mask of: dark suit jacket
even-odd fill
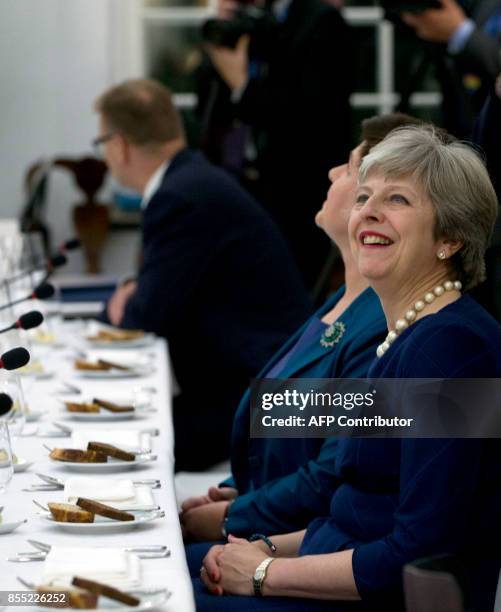
[[[501,2],[498,0],[482,0],[476,3],[473,12],[473,17],[477,26],[471,35],[462,51],[458,54],[457,59],[463,71],[465,72],[469,71],[487,78],[490,82],[497,77],[501,70],[501,30],[494,35],[487,33],[484,28],[489,20],[497,11],[501,11]]]
[[[252,377],[310,312],[309,301],[281,234],[265,212],[238,184],[223,171],[210,164],[200,153],[185,149],[173,159],[165,174],[161,185],[148,204],[143,219],[143,263],[139,274],[137,291],[127,304],[122,325],[128,328],[143,328],[168,339],[173,368],[183,394],[175,400],[176,454],[179,458],[184,444],[187,462],[191,457],[199,469],[228,456],[232,417],[241,395]]]
[[[443,93],[443,105],[444,127],[459,138],[469,138],[474,124],[475,119],[492,87],[495,78],[501,71],[501,31],[488,31],[487,24],[501,8],[501,2],[497,0],[480,0],[471,3],[471,17],[475,21],[476,27],[467,41],[464,48],[456,55],[450,55],[439,53],[437,57],[437,70]],[[470,92],[464,86],[463,77],[471,73],[480,79],[480,85],[476,91]]]

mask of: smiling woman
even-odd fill
[[[441,554],[455,555],[472,590],[466,594],[473,610],[492,610],[501,557],[500,546],[485,546],[486,542],[498,542],[501,535],[499,516],[501,450],[497,440],[447,438],[441,430],[440,437],[428,439],[392,439],[358,438],[337,440],[334,483],[329,516],[311,521],[306,530],[268,538],[276,550],[264,541],[250,542],[230,536],[227,546],[214,546],[205,558],[200,578],[212,593],[226,597],[210,599],[196,583],[197,610],[237,610],[246,612],[261,610],[352,612],[366,610],[403,610],[402,571],[404,565],[420,558]],[[431,127],[396,130],[372,150],[362,163],[357,201],[350,216],[349,230],[352,250],[360,271],[379,294],[390,330],[384,349],[369,369],[368,378],[501,378],[501,327],[472,299],[460,293],[461,283],[471,287],[483,276],[482,258],[495,217],[496,201],[486,170],[472,149],[448,139]],[[440,397],[431,397],[428,410],[441,410]],[[265,599],[235,597],[254,593]]]
[[[468,145],[455,141],[440,129],[404,128],[397,130],[365,157],[360,169],[359,185],[354,212],[349,225],[353,248],[362,256],[365,245],[376,242],[385,246],[395,247],[387,251],[405,256],[412,261],[412,270],[424,276],[446,270],[448,274],[457,276],[467,290],[484,280],[485,268],[483,257],[497,213],[497,199],[484,164]],[[370,238],[370,234],[386,238],[386,245],[375,238]],[[417,265],[416,257],[423,259],[424,269]]]

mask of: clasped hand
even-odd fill
[[[229,487],[211,487],[208,491],[207,495],[190,498],[183,503],[181,507],[180,520],[184,538],[196,541],[203,541],[220,540],[222,536],[221,529],[222,523],[226,514],[229,503],[236,497],[238,493],[236,489]]]
[[[211,548],[204,559],[200,575],[202,581],[212,594],[219,595],[225,594],[246,595],[253,595],[253,585],[252,580],[257,567],[269,554],[263,550],[263,542],[257,542],[251,543],[244,539],[228,535],[228,545],[216,545]]]

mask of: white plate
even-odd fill
[[[60,348],[65,346],[64,342],[59,338],[55,336],[48,340],[42,339],[34,334],[30,336],[30,342],[34,345],[41,347],[54,348]]]
[[[27,519],[23,519],[25,520],[4,522],[0,523],[0,535],[11,533],[21,525],[27,522]]]
[[[92,340],[90,337],[97,335],[101,331],[117,331],[117,328],[94,321],[92,321],[88,324],[83,336],[86,342],[91,346],[98,349],[109,349],[111,350],[118,349],[141,348],[153,345],[156,337],[150,333],[146,333],[141,337],[128,340],[107,341],[103,340]]]
[[[28,378],[36,380],[44,380],[52,378],[55,374],[55,370],[45,368],[40,371],[33,371],[27,370],[23,371],[22,369],[17,370],[16,373],[23,377]]]
[[[26,415],[26,422],[34,422],[38,421],[41,417],[47,413],[47,410],[29,410],[29,411]]]
[[[119,448],[136,454],[143,453],[151,453],[152,445],[152,436],[149,430],[145,431],[132,429],[118,429],[118,427],[111,429],[101,428],[72,428],[71,438],[68,448],[83,449],[87,448],[89,442],[98,442],[106,444],[110,444]]]
[[[93,421],[98,422],[131,420],[148,416],[148,409],[151,405],[150,396],[146,393],[139,393],[135,395],[115,394],[106,391],[106,393],[97,394],[93,396],[78,396],[66,397],[64,401],[75,403],[92,403],[94,397],[98,397],[103,400],[112,402],[118,405],[135,405],[135,410],[131,412],[121,413],[114,413],[102,408],[99,413],[71,412],[64,407],[61,408],[61,414],[66,418],[77,421]]]
[[[104,371],[94,370],[74,370],[75,374],[76,375],[81,378],[94,379],[122,379],[146,376],[150,375],[154,370],[152,365],[149,364],[144,366],[139,366],[126,370],[113,369]]]
[[[74,373],[82,378],[105,379],[127,378],[147,375],[152,373],[154,369],[152,361],[150,357],[140,352],[129,352],[118,355],[112,351],[94,351],[88,351],[85,361],[96,362],[99,358],[110,362],[114,362],[130,369],[126,370],[113,369],[109,370],[78,370],[74,367]]]
[[[61,416],[68,418],[75,421],[88,422],[103,422],[124,421],[136,419],[146,415],[140,410],[136,410],[129,412],[119,413],[115,413],[105,410],[98,413],[70,412],[62,408],[61,411]]]
[[[133,521],[117,521],[96,515],[94,523],[72,523],[56,521],[49,512],[39,514],[42,521],[56,527],[68,532],[78,534],[110,533],[120,531],[127,531],[157,519],[164,517],[164,511],[149,511],[145,512],[137,512]]]
[[[150,334],[145,334],[144,336],[130,340],[116,341],[105,341],[91,340],[86,337],[86,341],[94,348],[101,349],[119,349],[121,350],[126,349],[143,348],[154,345],[155,337]]]
[[[101,499],[93,497],[95,500],[118,509],[127,508],[133,511],[151,511],[159,508],[155,500],[153,491],[149,485],[135,485],[134,490],[135,498],[123,501]],[[74,504],[76,500],[76,495],[69,499],[67,495],[63,494],[62,503],[67,503]],[[86,497],[89,495],[80,494],[81,497]]]
[[[151,594],[141,594],[139,591],[144,590],[139,588],[137,597],[140,599],[140,604],[134,607],[126,606],[119,602],[117,602],[102,596],[99,597],[97,611],[108,612],[143,612],[161,607],[170,597],[171,592],[164,588],[157,589],[144,589],[145,591],[151,590]],[[36,609],[54,612],[54,607],[48,607],[38,604]],[[134,595],[137,592],[133,589],[126,589],[127,592]],[[81,609],[81,612],[92,612],[88,609]],[[95,612],[96,608],[91,611]]]
[[[29,461],[25,459],[18,458],[18,462],[13,464],[14,469],[14,473],[18,473],[26,471],[34,462],[33,461]]]
[[[125,471],[153,463],[156,459],[156,455],[148,455],[146,456],[138,457],[133,461],[122,461],[110,459],[107,463],[79,463],[58,461],[49,458],[52,463],[76,472],[89,473],[109,473]]]

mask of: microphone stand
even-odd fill
[[[7,314],[10,318],[14,318],[14,311],[12,307],[13,306],[12,301],[12,294],[9,282],[5,278],[2,282],[2,283],[7,301],[7,305],[2,309],[9,309]]]

